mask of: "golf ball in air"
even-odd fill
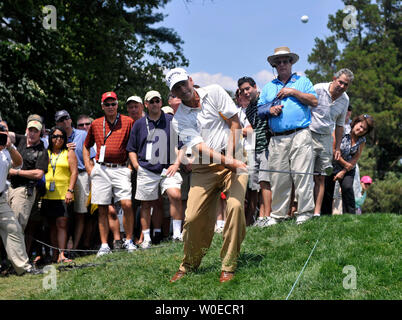
[[[301,18],[301,20],[303,23],[307,23],[309,18],[307,15],[303,15]]]

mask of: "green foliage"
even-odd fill
[[[117,93],[122,109],[127,96],[135,95],[144,96],[146,91],[153,89],[159,90],[163,96],[167,96],[168,89],[163,79],[163,70],[177,66],[186,66],[188,63],[182,52],[182,41],[175,31],[162,27],[152,27],[163,20],[165,16],[157,10],[167,4],[170,0],[120,0],[116,1],[96,0],[81,1],[77,0],[64,1],[60,0],[52,1],[57,11],[57,30],[48,30],[43,27],[43,20],[46,14],[42,13],[42,8],[50,3],[40,0],[31,0],[19,1],[7,0],[0,3],[0,17],[2,25],[0,32],[0,102],[2,106],[2,115],[14,130],[23,130],[27,116],[31,113],[38,113],[44,116],[48,125],[54,125],[54,112],[63,108],[69,110],[73,117],[81,113],[97,116],[101,114],[100,97],[103,92],[112,90]],[[161,44],[169,44],[170,51],[161,48]]]
[[[324,40],[316,39],[316,44],[307,60],[314,65],[314,69],[305,71],[314,83],[331,80],[334,72],[345,67],[351,69],[355,75],[355,79],[348,91],[351,105],[354,107],[352,116],[367,113],[373,116],[375,120],[375,133],[369,140],[370,144],[374,145],[375,151],[371,156],[375,158],[374,170],[379,178],[383,178],[387,171],[397,171],[401,169],[397,164],[402,154],[402,110],[401,85],[402,81],[401,42],[402,24],[400,24],[401,4],[399,0],[377,0],[376,4],[369,0],[344,0],[345,5],[353,5],[356,9],[356,28],[347,30],[343,26],[343,21],[348,14],[340,10],[334,15],[329,15],[328,29],[334,34]],[[343,51],[338,50],[342,45]]]
[[[362,208],[362,212],[389,212],[401,214],[402,204],[402,180],[400,175],[393,172],[388,172],[383,180],[374,180],[372,185],[367,192],[367,197]]]

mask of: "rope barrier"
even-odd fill
[[[288,300],[297,284],[307,265],[311,257],[317,246],[318,242],[327,226],[327,224],[325,224],[325,226],[322,230],[314,246],[311,251],[309,256],[306,261],[302,269],[292,287],[285,300]]]
[[[97,253],[98,251],[99,250],[87,249],[64,249],[55,247],[44,242],[34,238],[35,237],[31,237],[31,239],[45,246],[54,250],[58,250],[60,254],[61,251],[74,252],[86,252]],[[159,244],[158,245],[154,245],[149,248],[143,250],[153,249],[156,248],[163,248],[168,246],[167,244],[163,245]],[[116,250],[112,250],[112,252],[123,251],[125,250],[123,249],[114,249]],[[142,250],[141,249],[138,244],[137,246],[138,250]]]

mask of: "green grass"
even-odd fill
[[[289,299],[333,299],[338,300],[361,299],[402,299],[401,232],[401,216],[393,214],[366,214],[359,216],[345,215],[319,218],[297,227],[293,220],[267,228],[248,228],[246,238],[242,245],[237,272],[234,280],[228,283],[220,284],[218,280],[220,272],[220,260],[219,256],[222,239],[222,235],[215,235],[213,242],[199,269],[173,284],[168,281],[178,268],[182,258],[182,243],[171,243],[145,251],[140,251],[129,254],[124,252],[98,258],[91,256],[76,259],[77,264],[92,262],[100,264],[96,266],[57,273],[57,290],[46,290],[41,287],[44,275],[0,278],[0,299],[142,299],[172,299],[176,300],[191,299],[217,300],[221,299],[248,300],[285,299],[301,271],[317,240],[318,244]],[[347,275],[341,271],[348,265],[355,266],[357,274],[357,289],[345,289],[342,282]]]

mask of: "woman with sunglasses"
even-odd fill
[[[43,197],[41,210],[43,215],[47,217],[50,228],[50,239],[53,246],[62,249],[66,248],[67,242],[68,220],[72,207],[74,188],[78,176],[77,159],[74,150],[68,150],[67,145],[67,135],[64,129],[60,127],[53,127],[50,132],[49,137],[49,146],[48,150],[49,158],[49,162],[48,171],[46,175],[46,195]],[[53,251],[53,262],[61,263],[72,261],[65,256],[64,250],[61,249],[57,258],[57,251]]]
[[[355,172],[355,166],[365,146],[366,140],[365,136],[373,130],[374,126],[374,121],[371,116],[364,114],[354,118],[352,122],[350,131],[346,130],[344,131],[340,147],[341,153],[341,158],[337,161],[333,160],[333,174],[326,177],[324,197],[322,207],[322,214],[332,214],[332,207],[335,182],[338,180],[341,186],[343,213],[355,213],[355,200],[353,188],[353,183]]]

